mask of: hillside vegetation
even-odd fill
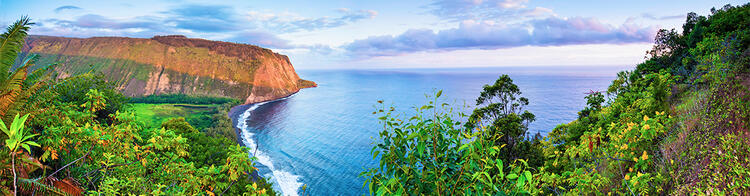
[[[576,120],[558,126],[543,138],[526,135],[527,126],[535,116],[522,108],[530,103],[508,76],[501,76],[494,84],[486,85],[476,103],[477,107],[471,115],[454,113],[451,105],[441,103],[439,92],[413,116],[399,117],[395,108],[382,105],[376,112],[383,125],[379,140],[372,150],[373,156],[381,164],[362,173],[367,180],[365,186],[372,194],[379,195],[481,195],[527,194],[538,195],[560,194],[571,195],[701,195],[747,194],[750,190],[750,69],[750,4],[739,6],[725,6],[719,9],[711,9],[710,16],[700,16],[690,12],[681,30],[659,30],[653,49],[647,52],[647,59],[634,70],[620,72],[606,91],[593,92],[586,97],[587,107],[580,111]],[[465,123],[458,119],[469,119]]]
[[[226,113],[231,105],[241,103],[235,99],[183,96],[188,103],[178,102],[171,96],[160,97],[152,96],[138,99],[143,102],[167,102],[171,104],[131,104],[129,98],[116,88],[117,84],[112,81],[105,81],[106,75],[94,70],[62,78],[52,77],[53,70],[58,69],[59,64],[38,64],[41,56],[33,53],[18,58],[31,22],[28,18],[23,18],[10,26],[0,37],[0,127],[2,144],[0,150],[0,195],[118,195],[122,194],[143,195],[276,195],[266,180],[255,175],[254,157],[249,156],[247,148],[238,145],[234,127]],[[188,118],[170,118],[183,115]]]

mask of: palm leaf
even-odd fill
[[[26,38],[29,26],[33,24],[28,17],[24,16],[6,29],[6,33],[0,34],[0,80],[6,80],[8,73],[4,70],[10,70],[16,59]]]
[[[18,181],[20,183],[22,191],[29,193],[29,195],[33,192],[37,193],[41,195],[65,195],[65,196],[69,195],[68,193],[58,188],[41,183],[41,178],[33,179],[19,178]]]
[[[0,94],[0,118],[1,118],[6,122],[12,122],[11,116],[18,113],[16,108],[13,105],[18,99],[21,92],[20,90],[11,90],[11,91]]]
[[[58,180],[53,177],[52,178],[48,177],[48,182],[49,184],[51,178],[55,180],[51,180],[54,187],[64,191],[65,192],[69,195],[82,195],[81,193],[85,191],[81,188],[79,183],[72,178],[69,177],[62,180]]]
[[[0,115],[4,120],[13,115],[18,113],[17,109],[23,105],[25,101],[25,99],[29,93],[24,90],[24,82],[27,78],[27,73],[29,65],[30,67],[35,62],[36,58],[32,57],[25,60],[23,66],[15,70],[9,78],[1,83],[0,90],[4,93],[0,97]]]
[[[42,66],[37,68],[27,75],[27,79],[24,82],[24,88],[27,89],[31,87],[33,85],[38,82],[47,80],[50,75],[51,77],[51,73],[53,73],[49,71],[54,68],[57,64],[47,64],[49,65]],[[32,58],[39,58],[36,55],[31,57]]]
[[[11,90],[16,89],[21,90],[24,82],[26,80],[27,72],[29,64],[27,63],[33,63],[33,61],[28,61],[21,67],[20,67],[13,72],[11,73],[13,74],[2,83],[2,87],[0,87],[0,90]],[[32,59],[28,59],[26,60],[30,60]]]

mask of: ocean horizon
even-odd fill
[[[470,115],[471,109],[460,106],[472,106],[483,85],[493,83],[501,74],[508,74],[520,88],[523,96],[529,98],[530,104],[526,109],[536,115],[536,120],[530,124],[527,137],[538,133],[544,136],[558,124],[570,122],[577,117],[577,112],[585,106],[584,98],[589,91],[605,91],[618,72],[633,68],[625,66],[560,66],[556,67],[514,67],[414,69],[300,70],[300,75],[317,83],[318,87],[303,90],[286,98],[260,103],[236,106],[231,115],[241,135],[241,144],[251,148],[250,155],[259,158],[256,165],[261,176],[269,178],[283,195],[299,195],[302,191],[302,185],[307,187],[306,194],[319,195],[361,195],[367,193],[363,186],[364,178],[357,177],[359,173],[370,167],[376,166],[377,161],[372,159],[370,151],[379,131],[377,116],[371,115],[378,100],[382,100],[388,105],[394,105],[396,112],[408,113],[413,107],[428,103],[426,97],[442,89],[441,101],[449,103]]]

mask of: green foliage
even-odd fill
[[[628,86],[629,91],[620,93],[610,105],[597,110],[589,110],[590,114],[568,124],[559,126],[550,133],[549,138],[550,143],[545,144],[545,155],[548,159],[542,169],[547,172],[542,173],[544,185],[554,192],[564,191],[577,194],[600,194],[608,192],[651,194],[664,191],[660,186],[653,187],[649,184],[659,184],[666,180],[665,175],[659,172],[659,153],[654,148],[666,132],[671,121],[669,116],[665,114],[668,109],[664,103],[670,95],[669,86],[675,82],[670,73],[663,72],[658,74],[648,74]]]
[[[30,146],[40,146],[36,142],[29,140],[38,134],[28,134],[24,131],[25,125],[24,125],[29,115],[27,114],[20,118],[18,114],[17,114],[11,123],[10,128],[6,127],[5,123],[0,119],[0,129],[6,134],[5,145],[12,152],[16,152],[20,146],[30,152]]]
[[[579,118],[569,123],[557,126],[544,140],[535,140],[531,148],[525,148],[518,141],[531,142],[522,139],[527,125],[523,123],[533,121],[533,116],[521,112],[528,101],[520,97],[520,91],[507,76],[501,76],[493,86],[487,85],[476,103],[482,107],[475,110],[465,127],[459,127],[451,108],[432,102],[418,109],[416,115],[408,120],[400,118],[382,105],[379,111],[383,128],[380,134],[380,140],[373,149],[373,158],[380,161],[380,166],[361,173],[366,177],[370,192],[377,195],[390,194],[471,194],[520,193],[543,194],[598,195],[608,194],[633,195],[677,194],[682,195],[723,194],[741,194],[750,190],[749,154],[750,106],[750,48],[750,27],[747,22],[750,14],[750,4],[737,7],[727,5],[706,17],[689,12],[681,34],[674,30],[662,30],[657,34],[654,48],[647,53],[651,56],[633,71],[620,72],[607,90],[608,101],[601,92],[593,92],[585,97],[587,105],[579,114]],[[532,164],[533,156],[527,161],[506,166],[524,153],[533,154],[542,153],[538,159],[542,164]]]
[[[28,68],[33,65],[36,59],[35,55],[28,56],[16,70],[10,70],[30,23],[24,18],[9,28],[12,32],[3,34],[1,42],[9,44],[2,46],[3,64],[9,71],[2,78],[0,108],[4,114],[16,114],[12,122],[0,117],[0,128],[3,132],[4,146],[0,151],[0,157],[12,163],[0,162],[0,191],[5,194],[78,194],[82,192],[93,195],[100,194],[172,195],[221,194],[239,195],[244,194],[276,195],[264,178],[253,178],[251,174],[256,170],[246,148],[240,147],[224,134],[225,123],[214,126],[215,138],[197,130],[183,120],[157,128],[143,127],[144,123],[135,120],[136,115],[129,110],[128,98],[117,91],[113,83],[106,82],[101,74],[87,73],[63,79],[45,81],[50,66],[38,68],[32,72],[28,72]],[[6,171],[13,171],[13,189],[9,189],[10,181]],[[16,189],[16,173],[20,178],[20,189]],[[228,110],[228,106],[216,106],[214,110]],[[19,112],[30,113],[19,118]],[[223,100],[227,104],[237,103],[234,99],[230,102]],[[223,115],[222,123],[229,118]],[[11,122],[10,126],[6,126],[5,122]],[[47,173],[48,169],[53,170],[51,174]]]
[[[157,95],[148,95],[148,96],[132,98],[131,101],[133,103],[141,103],[160,104],[169,103],[174,104],[178,103],[189,104],[216,104],[239,103],[239,100],[231,98],[223,97],[216,97],[200,95],[173,94],[172,94],[161,94]]]
[[[159,127],[167,119],[181,117],[186,121],[197,129],[201,130],[211,137],[223,137],[228,138],[232,141],[239,141],[232,122],[228,116],[228,112],[233,104],[228,103],[220,105],[201,105],[179,104],[151,104],[135,103],[132,108],[138,115],[137,120],[144,123],[146,127]]]
[[[508,75],[501,75],[493,85],[485,85],[480,95],[477,99],[476,105],[481,106],[473,111],[466,124],[466,129],[473,129],[480,126],[486,126],[487,134],[483,134],[485,140],[492,141],[498,146],[506,146],[500,150],[501,161],[509,162],[519,159],[534,160],[531,163],[532,167],[536,167],[540,165],[541,154],[539,150],[533,150],[534,147],[530,141],[526,140],[528,125],[535,120],[535,116],[531,113],[523,108],[529,104],[528,98],[520,97],[521,91]]]
[[[620,72],[607,90],[610,101],[602,106],[604,100],[602,94],[594,93],[586,97],[588,107],[581,111],[577,120],[556,127],[543,143],[546,160],[539,174],[541,189],[550,194],[598,195],[607,193],[652,195],[659,194],[740,194],[750,189],[750,173],[745,169],[750,158],[746,152],[748,147],[747,132],[750,119],[750,93],[747,89],[750,79],[748,73],[748,25],[727,24],[726,21],[745,22],[750,9],[750,3],[739,7],[726,6],[707,17],[689,13],[681,35],[672,29],[658,32],[654,49],[648,52],[650,58],[637,66],[636,70]]]
[[[97,97],[107,97],[104,103],[97,103],[105,106],[102,108],[97,108],[94,114],[97,121],[112,123],[109,117],[119,111],[125,111],[129,104],[128,103],[129,98],[117,91],[113,83],[107,82],[101,74],[88,73],[53,81],[42,88],[43,91],[34,95],[33,100],[36,101],[45,100],[63,103],[68,103],[84,107],[90,97],[91,90],[95,91]],[[30,113],[42,108],[35,108],[47,106],[39,104],[52,104],[48,103],[33,102],[26,107]]]
[[[27,33],[30,28],[29,26],[33,24],[28,17],[24,16],[19,20],[7,27],[6,31],[0,35],[0,71],[0,78],[5,79],[10,75],[13,75],[4,70],[11,70],[14,63],[19,52],[20,52],[25,40]]]
[[[741,6],[736,6],[726,5],[720,9],[712,9],[711,15],[707,17],[698,15],[692,12],[688,14],[682,30],[682,35],[673,29],[669,30],[662,29],[657,33],[654,48],[646,53],[651,57],[643,63],[637,66],[636,72],[644,74],[647,73],[655,73],[661,70],[669,70],[672,74],[688,79],[700,77],[703,73],[700,73],[697,67],[703,63],[699,61],[699,57],[695,50],[700,50],[699,43],[703,42],[707,38],[728,40],[733,39],[738,49],[742,50],[747,49],[750,44],[750,28],[747,27],[750,10],[749,3]]]
[[[13,66],[24,42],[29,26],[33,24],[28,17],[23,17],[7,28],[6,32],[0,35],[0,118],[8,122],[13,115],[19,114],[19,110],[26,104],[27,98],[41,86],[38,81],[43,80],[47,77],[52,66],[46,66],[33,70],[29,70],[35,63],[37,59],[37,55],[32,55],[22,60],[19,67],[14,69]]]
[[[274,195],[265,179],[254,179],[249,175],[256,170],[246,148],[242,148],[228,138],[220,137],[210,137],[194,128],[183,119],[168,120],[162,127],[154,128],[142,127],[143,123],[136,121],[134,113],[117,111],[107,117],[112,123],[99,122],[97,113],[107,108],[108,97],[98,89],[94,88],[89,90],[80,101],[81,104],[64,101],[65,96],[61,94],[49,94],[49,96],[36,96],[36,103],[49,103],[37,114],[32,126],[41,128],[42,132],[38,140],[43,147],[39,156],[43,162],[53,168],[59,168],[74,162],[81,157],[86,157],[86,161],[69,168],[67,173],[57,173],[57,177],[77,179],[89,194],[127,193],[138,194],[171,195],[217,194],[221,193],[239,195],[246,191],[245,185],[254,183],[264,185],[257,190]],[[56,85],[58,88],[66,88],[70,86]],[[58,91],[69,92],[64,89]]]
[[[452,115],[452,108],[446,103],[438,104],[437,99],[442,93],[438,92],[435,100],[417,109],[415,116],[401,119],[395,113],[395,108],[386,108],[381,102],[380,109],[375,112],[381,115],[379,119],[383,125],[380,135],[380,140],[372,150],[373,158],[379,160],[380,166],[376,168],[371,168],[359,175],[366,177],[366,185],[371,194],[378,195],[467,195],[490,194],[501,192],[512,194],[528,194],[537,192],[538,176],[530,172],[527,160],[502,161],[502,150],[508,145],[499,145],[489,137],[490,132],[498,135],[485,127],[479,127],[475,130],[467,128],[455,119],[464,115]]]
[[[596,92],[592,91],[584,98],[587,100],[587,104],[588,106],[581,111],[579,113],[579,119],[586,117],[588,117],[591,112],[597,111],[601,109],[603,101],[604,102],[605,101],[604,96],[601,92],[596,91]],[[616,81],[612,83],[616,83],[619,81]],[[618,84],[614,84],[612,85],[616,85]]]

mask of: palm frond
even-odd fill
[[[54,187],[63,191],[68,195],[75,195],[73,196],[81,195],[85,191],[80,187],[80,183],[79,183],[72,178],[69,177],[62,180],[57,180],[56,178],[52,178],[48,177],[47,179],[47,183],[51,183]]]
[[[12,72],[12,75],[6,80],[0,83],[0,92],[3,92],[0,95],[0,117],[4,120],[9,119],[9,117],[14,115],[18,113],[18,109],[24,105],[26,99],[31,93],[24,88],[25,82],[27,79],[28,67],[32,66],[35,62],[36,58],[32,56],[31,58],[27,58],[22,66]]]
[[[37,193],[41,195],[62,195],[64,196],[71,195],[66,192],[58,188],[51,186],[45,184],[41,182],[43,178],[29,179],[23,178],[19,178],[18,181],[20,183],[22,192],[26,192],[30,194],[29,195],[33,192],[33,193]]]
[[[22,98],[28,93],[23,91],[23,85],[24,81],[26,78],[26,71],[27,66],[25,64],[24,66],[16,70],[10,78],[6,81],[0,85],[0,90],[2,90],[2,94],[0,94],[0,116],[3,120],[10,119],[8,117],[13,115],[17,113],[16,109],[22,104],[17,101],[26,99]]]
[[[21,94],[21,90],[13,90],[0,94],[0,118],[1,118],[6,122],[12,122],[11,116],[12,118],[12,114],[16,114],[17,112],[15,105],[14,105],[20,96],[19,95]]]
[[[10,70],[16,59],[25,41],[26,36],[29,29],[29,26],[33,24],[28,17],[24,16],[6,29],[6,33],[0,34],[0,80],[5,80],[9,73],[5,70]]]
[[[34,84],[38,82],[47,80],[51,74],[50,70],[51,70],[58,64],[46,64],[48,65],[41,66],[32,71],[27,75],[27,79],[24,82],[24,89],[26,89],[30,88]],[[37,58],[36,54],[35,56],[31,58]]]

